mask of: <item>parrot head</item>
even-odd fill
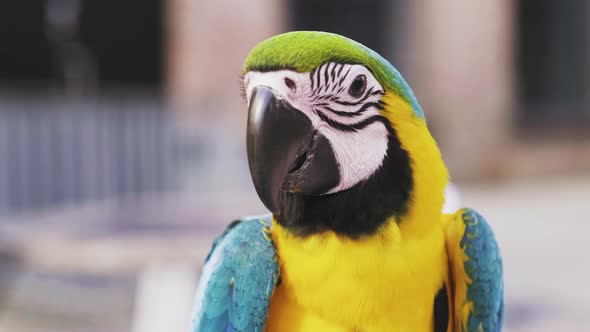
[[[420,211],[426,209],[418,203],[440,210],[443,200],[443,193],[448,175],[436,144],[428,132],[423,112],[413,93],[399,72],[386,60],[370,49],[348,38],[325,32],[298,31],[277,35],[258,44],[247,57],[243,70],[243,88],[248,106],[247,151],[250,170],[257,193],[279,224],[301,235],[330,231],[352,237],[356,237],[373,233],[390,220],[399,223],[413,210]]]

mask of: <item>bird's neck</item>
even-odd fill
[[[388,94],[383,97],[387,107],[395,111],[386,111],[383,115],[389,119],[393,126],[403,149],[408,152],[412,169],[412,189],[407,212],[399,221],[400,230],[407,237],[428,232],[432,227],[432,223],[440,222],[440,218],[444,201],[444,192],[448,182],[449,175],[437,145],[430,133],[424,119],[416,118],[410,105],[395,95]]]

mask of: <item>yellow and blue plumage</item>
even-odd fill
[[[364,46],[338,35],[316,32],[294,32],[273,37],[255,47],[246,60],[244,86],[249,107],[248,148],[250,167],[256,190],[273,215],[241,221],[218,239],[206,264],[198,287],[193,331],[499,331],[502,323],[502,265],[495,239],[487,222],[473,210],[463,209],[454,214],[443,214],[442,209],[448,174],[437,146],[429,132],[420,105],[399,73],[384,59]]]

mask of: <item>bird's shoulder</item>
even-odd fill
[[[270,216],[257,217],[245,218],[233,222],[229,225],[227,230],[214,241],[213,247],[206,259],[197,288],[193,313],[193,331],[263,331],[271,296],[278,278],[278,262],[274,245],[270,236]]]
[[[502,260],[497,242],[493,232],[487,220],[473,209],[463,208],[454,213],[445,216],[446,229],[447,252],[449,257],[451,278],[454,284],[454,315],[455,324],[462,331],[472,331],[495,332],[501,329],[503,314],[503,275]]]

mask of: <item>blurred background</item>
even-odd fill
[[[238,77],[247,52],[260,41],[280,32],[303,29],[331,31],[356,39],[384,55],[405,75],[422,105],[451,172],[462,205],[477,208],[492,224],[503,252],[505,268],[506,306],[505,331],[588,331],[590,310],[588,218],[590,209],[590,3],[583,0],[416,1],[356,0],[216,0],[34,0],[0,1],[0,331],[131,331],[135,332],[184,331],[188,323],[193,292],[200,267],[214,237],[234,218],[265,212],[251,185],[245,153],[245,104],[240,98]]]

